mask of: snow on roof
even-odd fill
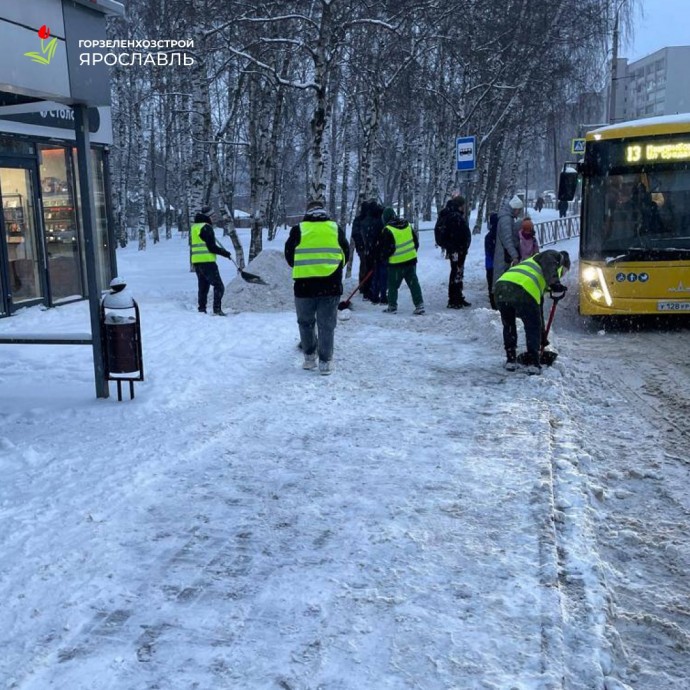
[[[248,213],[238,209],[233,210],[234,218],[250,218],[251,214]]]
[[[690,113],[681,113],[677,114],[660,116],[627,121],[601,127],[587,132],[586,136],[587,140],[598,139],[608,139],[626,136],[639,136],[659,134],[690,132]]]

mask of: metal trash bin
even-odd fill
[[[134,397],[133,381],[144,381],[139,306],[126,289],[126,282],[121,278],[114,278],[110,284],[111,291],[101,299],[101,327],[106,381],[117,381],[118,401],[122,401],[121,381],[129,381],[130,399]]]

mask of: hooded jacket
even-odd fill
[[[395,239],[391,231],[384,227],[380,236],[380,257],[382,261],[386,261],[395,253],[396,247]],[[388,222],[388,225],[398,229],[403,229],[409,224],[408,221],[402,218],[394,218]],[[395,264],[395,268],[415,265],[417,262],[417,257],[401,263]],[[415,250],[419,250],[419,241],[417,233],[413,229],[412,233]]]
[[[449,254],[457,253],[461,255],[466,255],[469,249],[471,243],[472,237],[470,229],[464,213],[464,206],[459,206],[457,197],[448,200],[445,206],[440,213],[437,222],[437,226],[443,227],[443,243],[442,248]]]
[[[342,274],[343,264],[341,264],[333,274],[323,277],[299,278],[294,280],[294,291],[295,297],[311,298],[320,297],[334,297],[342,295]],[[293,268],[294,260],[295,249],[301,242],[301,231],[299,223],[291,228],[290,233],[285,245],[284,252],[287,263]],[[317,222],[331,219],[323,209],[307,212],[302,221],[311,222]],[[346,259],[349,255],[349,244],[342,229],[338,225],[338,242]]]
[[[519,250],[519,230],[522,222],[513,217],[513,210],[510,205],[508,200],[505,200],[502,205],[498,213],[496,244],[494,256],[494,283],[507,269],[512,261],[519,261],[520,257]]]
[[[531,259],[537,263],[542,271],[546,285],[546,291],[560,284],[559,268],[561,267],[561,252],[554,250],[545,250],[534,255]],[[500,296],[497,293],[497,299],[510,302],[523,302],[532,303],[534,299],[523,287],[516,283],[501,281]]]

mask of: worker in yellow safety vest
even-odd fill
[[[311,200],[307,206],[306,214],[300,223],[292,227],[284,249],[286,261],[292,268],[296,311],[300,337],[300,344],[304,357],[303,368],[309,370],[317,369],[317,354],[319,372],[325,376],[333,371],[334,332],[336,326],[339,300],[342,293],[342,270],[349,253],[349,244],[343,231],[328,215],[321,200]]]
[[[561,278],[570,269],[570,258],[567,251],[545,250],[519,263],[505,271],[496,282],[494,295],[497,307],[501,315],[504,345],[507,357],[505,367],[508,371],[516,371],[519,359],[524,363],[529,374],[541,374],[540,351],[544,337],[542,304],[545,292],[550,291],[552,299],[557,301],[563,298],[567,289],[561,282]],[[518,338],[517,333],[516,318],[520,318],[524,324],[527,352],[518,359],[516,352]]]
[[[205,206],[196,215],[190,229],[190,260],[197,276],[198,286],[198,312],[206,313],[208,295],[211,285],[214,289],[213,298],[213,314],[219,316],[225,316],[221,306],[222,299],[224,292],[224,285],[221,278],[216,261],[216,254],[231,259],[230,253],[216,242],[213,226],[215,214],[211,207]]]
[[[407,220],[397,217],[393,209],[389,207],[384,209],[382,216],[384,225],[379,242],[379,254],[388,261],[388,306],[383,312],[390,313],[397,313],[398,290],[404,279],[410,291],[415,309],[413,313],[418,316],[425,313],[422,291],[416,274],[417,252],[419,245],[419,239]]]

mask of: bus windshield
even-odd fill
[[[586,179],[584,193],[585,198],[584,221],[581,243],[581,251],[584,258],[602,258],[625,254],[633,250],[641,260],[647,255],[651,258],[659,258],[660,253],[671,259],[673,254],[690,256],[690,171],[683,166],[672,166],[676,169],[661,170],[657,167],[650,171],[631,172],[620,168],[613,170],[617,174],[595,175]]]

